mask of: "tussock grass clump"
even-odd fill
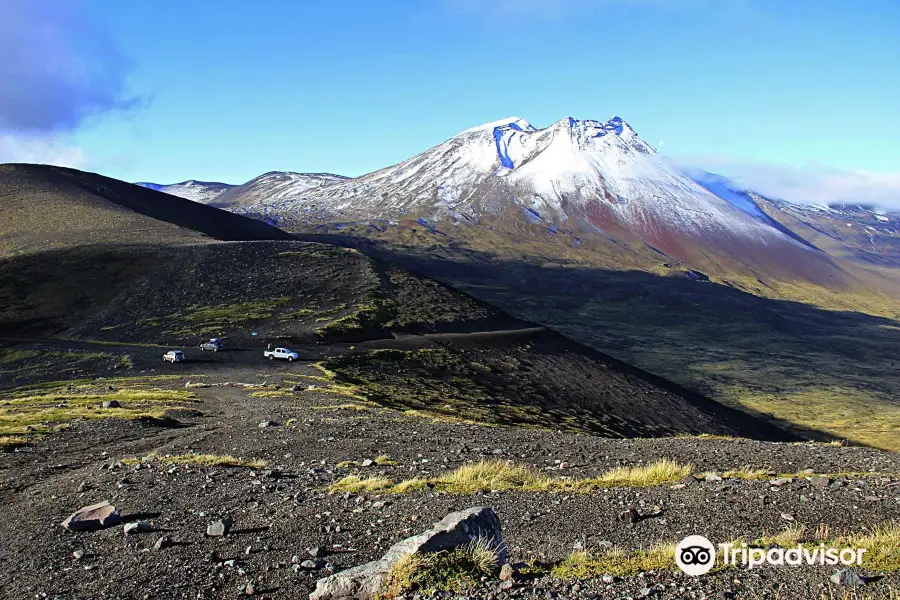
[[[114,384],[137,383],[133,378],[126,380],[105,380],[102,388],[94,382],[54,382],[40,386],[29,386],[0,393],[0,434],[16,434],[48,430],[51,423],[63,423],[72,421],[110,418],[133,419],[144,417],[164,418],[169,410],[182,408],[195,401],[196,396],[191,392],[180,390],[146,389],[131,387],[110,390],[105,386]],[[104,409],[100,405],[107,400],[115,400],[121,403],[121,407]]]
[[[776,546],[783,548],[793,547],[807,538],[808,531],[806,527],[802,525],[796,524],[787,527],[782,531],[776,534],[769,536],[764,536],[754,541],[752,545],[765,547]]]
[[[594,554],[583,551],[575,552],[552,568],[551,576],[564,580],[582,580],[597,577],[605,574],[617,576],[628,576],[647,571],[671,571],[677,568],[675,561],[675,544],[654,546],[649,549],[628,551],[618,548],[614,548],[602,553]]]
[[[282,398],[293,397],[294,393],[289,390],[277,389],[267,389],[250,392],[250,397],[261,398]]]
[[[123,463],[131,465],[143,462],[145,463],[156,461],[165,464],[195,465],[202,467],[230,467],[263,468],[267,465],[266,461],[259,459],[245,459],[227,455],[188,453],[177,455],[160,455],[155,452],[141,458],[127,458],[122,460]]]
[[[500,460],[491,460],[466,465],[436,478],[432,481],[439,489],[456,493],[472,493],[484,490],[532,490],[537,491],[550,489],[552,483],[551,479],[541,474],[537,473],[529,467]]]
[[[676,482],[692,473],[693,468],[689,465],[680,464],[668,459],[663,459],[645,466],[629,467],[619,467],[606,472],[598,478],[579,481],[575,483],[576,487],[584,486],[597,487],[647,487],[658,486]]]
[[[330,491],[380,491],[388,493],[402,493],[415,491],[428,487],[454,494],[466,494],[492,490],[509,491],[563,491],[586,492],[596,489],[614,487],[647,487],[667,484],[678,480],[691,473],[691,466],[678,464],[670,460],[661,460],[646,466],[632,467],[621,467],[611,470],[597,478],[577,480],[552,478],[527,466],[501,460],[488,460],[464,465],[452,471],[430,478],[415,478],[395,484],[390,480],[383,478],[371,478],[363,480],[356,477],[344,479],[331,486]],[[369,482],[377,487],[368,489]],[[348,486],[357,488],[348,490]]]
[[[497,570],[499,558],[498,550],[489,539],[479,538],[462,547],[449,551],[409,555],[394,565],[387,575],[383,583],[381,592],[375,597],[379,600],[390,600],[414,591],[427,592],[434,590],[460,592],[479,585],[481,576],[492,576]]]
[[[266,461],[259,459],[248,459],[238,458],[231,455],[201,454],[186,453],[186,454],[157,457],[159,461],[165,464],[190,464],[202,467],[232,467],[263,468],[267,465]]]
[[[892,521],[872,528],[866,532],[839,537],[833,542],[836,547],[846,547],[867,548],[868,552],[863,555],[863,567],[883,572],[900,572],[900,521]]]
[[[28,444],[29,442],[28,438],[21,436],[0,436],[0,451],[5,451]]]

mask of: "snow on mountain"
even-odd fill
[[[285,199],[295,197],[305,192],[345,181],[348,178],[338,175],[323,173],[301,173],[273,171],[255,178],[240,186],[235,186],[217,199],[216,205],[227,208],[236,209],[282,202]]]
[[[137,185],[204,204],[212,203],[215,199],[235,186],[217,182],[207,182],[192,180],[186,181],[174,184],[159,184],[148,182],[138,182]]]
[[[523,218],[538,219],[555,226],[581,223],[608,236],[633,235],[656,247],[685,246],[672,240],[680,237],[741,239],[758,245],[797,244],[795,240],[720,197],[675,169],[618,116],[605,122],[567,118],[540,130],[521,118],[513,117],[466,130],[445,142],[399,164],[357,178],[334,181],[318,186],[282,186],[263,181],[250,195],[237,188],[227,194],[243,212],[269,218],[277,217],[283,224],[399,218],[402,214],[433,220],[449,219],[475,222],[510,205],[519,205]]]

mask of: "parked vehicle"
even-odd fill
[[[203,351],[211,351],[215,352],[223,348],[223,342],[218,338],[212,338],[207,341],[199,344],[199,348]]]
[[[163,355],[163,359],[164,361],[173,363],[177,362],[181,362],[185,360],[185,357],[183,352],[179,350],[170,350]]]
[[[273,350],[264,350],[264,356],[270,360],[279,359],[284,359],[292,362],[299,359],[299,355],[297,353],[285,348],[276,348]]]

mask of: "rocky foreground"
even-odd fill
[[[856,568],[856,588],[830,581],[837,568],[779,567],[717,570],[693,579],[670,567],[569,578],[557,566],[577,550],[602,556],[614,547],[637,553],[699,533],[715,542],[770,537],[786,532],[822,540],[863,532],[900,518],[900,456],[866,448],[695,438],[614,440],[552,432],[441,422],[367,405],[331,387],[310,390],[296,384],[298,375],[317,373],[305,365],[277,365],[261,373],[250,369],[208,376],[203,383],[243,381],[268,387],[198,387],[192,408],[174,415],[176,419],[84,420],[0,456],[0,497],[6,517],[0,521],[0,587],[3,598],[306,598],[319,580],[383,557],[391,546],[423,531],[453,512],[483,506],[496,516],[511,567],[476,579],[476,588],[463,591],[410,591],[405,597],[520,598],[842,598],[848,592],[885,599],[900,583],[897,572]],[[382,488],[330,491],[329,486],[353,474],[365,482],[379,477],[393,485],[412,478],[433,479],[464,465],[496,459],[513,461],[555,481],[593,479],[615,467],[645,465],[665,458],[692,468],[690,476],[655,486],[453,491],[432,483],[402,494]],[[60,525],[80,508],[104,503],[83,521],[98,521],[78,530]],[[184,391],[187,377],[153,384]]]

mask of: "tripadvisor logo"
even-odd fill
[[[813,565],[861,565],[863,556],[868,551],[864,548],[836,548],[826,547],[824,543],[814,546],[798,544],[790,548],[773,548],[769,549],[750,547],[745,543],[723,543],[718,545],[723,564],[727,566],[743,565],[749,570],[763,565],[788,566]],[[698,535],[691,535],[682,540],[676,547],[675,562],[682,571],[691,576],[698,576],[709,572],[715,565],[717,557],[716,546],[705,537]]]
[[[685,538],[676,546],[675,557],[676,564],[682,571],[691,576],[703,575],[711,570],[715,564],[716,554],[715,546],[705,536],[693,535]]]

